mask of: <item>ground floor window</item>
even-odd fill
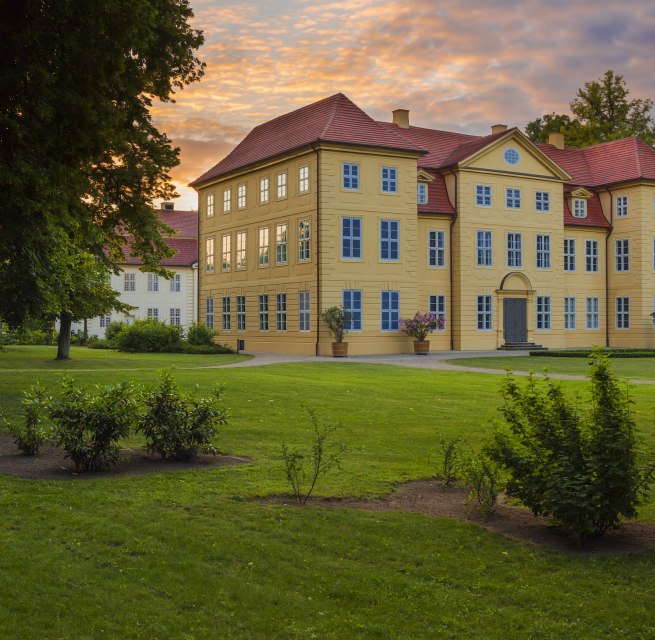
[[[169,312],[169,321],[171,325],[175,326],[179,326],[181,323],[181,310],[178,308],[171,308]]]
[[[231,301],[230,297],[222,297],[222,328],[225,332],[231,330]]]
[[[111,315],[104,315],[106,316],[101,316],[99,320],[99,324],[100,328],[104,328],[108,327],[111,322]]]
[[[399,308],[399,291],[381,291],[381,329],[385,331],[399,330],[399,317],[400,313]]]
[[[214,324],[214,302],[213,298],[206,298],[206,308],[205,323],[208,328],[213,328]]]
[[[564,297],[564,325],[565,329],[572,330],[576,329],[576,297]]]
[[[346,315],[346,328],[350,331],[362,331],[362,290],[343,290],[342,295],[342,306],[343,310]]]
[[[429,312],[435,315],[438,319],[441,318],[441,322],[437,331],[445,331],[446,311],[446,296],[444,295],[437,294],[429,296]]]
[[[310,291],[302,291],[298,293],[299,305],[299,331],[303,332],[310,331],[311,326],[310,323]]]
[[[536,328],[539,330],[549,330],[551,327],[551,299],[547,296],[538,296],[536,306]]]
[[[596,297],[586,298],[586,329],[599,329],[599,298]]]
[[[276,331],[287,331],[287,298],[286,293],[278,293],[276,296]]]
[[[237,309],[236,313],[237,317],[237,330],[242,331],[246,330],[246,300],[245,296],[237,296],[236,299]]]
[[[630,299],[627,297],[617,297],[615,302],[616,316],[616,328],[623,329],[628,329],[630,326]]]
[[[268,297],[267,293],[259,296],[259,331],[269,331],[269,308]]]
[[[147,311],[147,318],[150,320],[158,320],[158,308],[148,308]]]
[[[488,295],[479,295],[477,298],[477,330],[492,330],[492,296]]]

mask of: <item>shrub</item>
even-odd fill
[[[86,471],[97,471],[110,469],[118,462],[120,451],[116,443],[121,439],[128,436],[135,422],[136,404],[131,383],[125,382],[115,385],[96,387],[96,393],[90,394],[86,388],[76,387],[71,376],[65,376],[62,381],[62,397],[54,402],[51,415],[55,424],[54,439],[57,445],[61,447],[79,470]]]
[[[139,419],[137,431],[143,432],[147,440],[147,450],[162,457],[180,460],[190,460],[202,453],[215,454],[219,452],[213,444],[219,425],[226,424],[228,413],[222,402],[222,389],[216,386],[208,397],[197,399],[191,394],[185,394],[180,391],[170,371],[163,371],[158,385],[146,391],[144,395],[146,411]]]
[[[37,383],[23,394],[22,402],[24,414],[24,422],[22,426],[13,428],[15,445],[24,456],[37,456],[52,434],[52,429],[48,419],[48,415],[52,400],[47,394],[45,388],[41,383]]]
[[[335,342],[339,343],[343,342],[344,337],[348,331],[347,327],[350,320],[350,313],[345,311],[339,306],[334,306],[321,311],[321,317],[328,327],[330,331],[334,336]]]
[[[120,321],[113,321],[106,327],[105,332],[105,340],[110,343],[115,343],[118,336],[128,325],[124,322]]]
[[[487,453],[483,452],[471,452],[467,455],[461,457],[459,467],[464,485],[470,490],[469,499],[476,502],[483,516],[488,516],[495,510],[500,482],[500,467]]]
[[[437,329],[442,329],[445,325],[445,320],[443,316],[438,317],[432,313],[421,314],[418,310],[412,318],[400,319],[400,327],[408,336],[412,337],[417,341],[422,342],[426,340],[428,335]]]
[[[451,486],[456,482],[459,477],[459,466],[461,454],[461,439],[456,437],[447,439],[442,437],[439,441],[439,445],[442,453],[440,472],[437,474],[441,479],[445,487]]]
[[[202,346],[212,346],[214,343],[214,339],[218,334],[218,332],[204,324],[194,323],[187,329],[187,342],[189,345]]]
[[[607,355],[597,350],[590,358],[592,385],[592,409],[584,419],[564,396],[561,387],[546,376],[543,387],[531,376],[524,390],[520,388],[509,374],[502,387],[504,402],[502,410],[510,432],[498,432],[488,450],[490,456],[510,472],[507,493],[518,498],[536,514],[551,517],[555,525],[580,546],[588,537],[616,527],[622,518],[633,518],[653,476],[653,466],[648,468],[638,462],[635,424],[631,416],[628,392],[623,392],[611,372]]]
[[[177,325],[171,325],[151,319],[146,320],[136,320],[131,324],[125,326],[115,335],[114,342],[119,350],[133,352],[158,352],[182,344],[183,328]]]
[[[341,443],[330,443],[329,441],[334,433],[339,429],[341,425],[321,425],[314,409],[304,407],[310,418],[313,429],[313,443],[309,454],[304,454],[296,450],[290,450],[285,443],[281,447],[281,455],[284,465],[286,477],[291,487],[293,497],[300,504],[306,504],[310,497],[318,481],[331,469],[340,465],[340,456],[344,448]]]

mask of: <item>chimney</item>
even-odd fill
[[[503,124],[496,124],[491,126],[491,129],[492,135],[499,134],[504,132],[507,131],[507,125]]]
[[[564,149],[565,147],[564,138],[564,134],[560,132],[549,132],[548,143],[558,149]]]
[[[164,211],[174,211],[174,203],[172,202],[162,202],[161,205],[161,210]]]
[[[392,111],[393,117],[393,124],[401,128],[409,129],[409,110],[403,109],[396,109]]]

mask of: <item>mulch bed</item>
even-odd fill
[[[64,457],[64,453],[56,447],[45,447],[39,456],[26,457],[19,454],[15,446],[11,435],[0,435],[0,473],[6,473],[22,479],[37,480],[84,480],[107,477],[140,475],[152,473],[189,470],[203,468],[214,468],[249,463],[248,459],[239,457],[219,455],[203,455],[192,461],[180,461],[166,460],[138,449],[123,449],[122,460],[113,470],[105,472],[78,472],[71,461]]]
[[[445,517],[476,524],[487,530],[499,533],[509,538],[530,543],[542,548],[573,554],[590,554],[607,553],[616,554],[637,553],[655,549],[655,525],[634,521],[623,523],[618,530],[608,531],[605,535],[591,539],[584,548],[578,549],[563,535],[549,526],[546,518],[536,517],[527,509],[509,504],[502,495],[494,513],[486,518],[467,500],[468,491],[460,488],[444,488],[438,480],[407,482],[391,494],[379,499],[314,499],[309,504],[326,508],[348,508],[381,511],[399,511],[417,513],[435,517]],[[288,497],[283,500],[276,497],[275,501],[291,504]]]

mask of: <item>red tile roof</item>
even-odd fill
[[[571,148],[559,149],[547,144],[539,144],[538,147],[572,176],[571,184],[592,187],[604,186],[643,178],[655,180],[655,150],[640,139],[632,137],[581,148]]]
[[[577,218],[572,215],[569,204],[569,198],[565,197],[564,202],[564,225],[608,228],[611,226],[603,213],[600,198],[596,192],[592,197],[587,200],[587,218]],[[565,188],[565,196],[569,196],[572,190],[571,188]]]
[[[206,181],[266,159],[274,157],[321,141],[352,145],[378,147],[424,153],[425,151],[407,138],[373,120],[341,92],[320,101],[283,115],[254,128],[238,146],[216,165],[192,182],[190,186],[197,186]]]
[[[444,176],[437,173],[429,172],[436,180],[428,183],[428,203],[424,205],[418,205],[418,213],[444,213],[452,215],[456,212],[450,201],[447,194],[445,180]]]
[[[177,252],[171,257],[162,259],[160,263],[163,267],[190,266],[198,261],[198,211],[165,211],[161,210],[159,214],[162,222],[176,230],[177,234],[166,239],[167,245]],[[121,247],[125,259],[118,264],[141,265],[142,261],[130,255],[130,246],[132,238],[126,237],[126,245]]]
[[[407,138],[417,146],[427,150],[428,154],[418,159],[418,167],[423,168],[438,168],[444,166],[444,159],[450,156],[455,149],[468,142],[480,140],[479,136],[424,128],[411,126],[407,129],[402,129],[393,123],[379,122],[379,124],[394,131]]]

